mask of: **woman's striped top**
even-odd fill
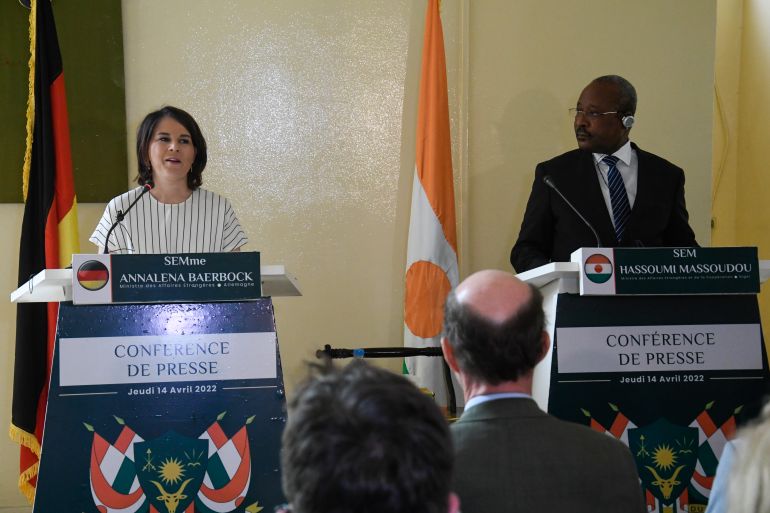
[[[110,235],[109,252],[122,254],[145,253],[155,254],[160,253],[227,252],[243,246],[248,241],[229,201],[215,193],[197,188],[186,201],[178,204],[165,204],[158,201],[150,194],[145,194]],[[105,238],[119,211],[125,211],[142,191],[140,186],[113,199],[109,202],[101,219],[89,240],[101,248],[105,248]]]

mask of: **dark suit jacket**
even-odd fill
[[[638,158],[637,193],[622,245],[616,238],[611,217],[605,203],[591,152],[574,150],[539,164],[535,172],[535,177],[518,238],[511,252],[511,263],[519,273],[553,261],[569,261],[571,252],[581,247],[596,247],[596,239],[591,231],[559,196],[543,182],[543,177],[549,175],[562,193],[597,230],[602,247],[633,246],[660,247],[682,246],[697,246],[693,231],[689,226],[684,194],[684,174],[682,169],[657,156],[642,150],[632,143]]]
[[[645,511],[644,500],[635,465],[628,448],[618,440],[580,425],[559,420],[541,411],[532,399],[497,399],[480,404],[467,411],[451,428],[454,440],[456,459],[453,491],[460,497],[460,508],[465,513],[488,513],[501,512],[640,513]]]

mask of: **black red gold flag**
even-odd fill
[[[69,130],[62,61],[50,0],[32,0],[30,14],[30,76],[27,118],[27,145],[23,169],[25,205],[19,253],[19,286],[43,269],[67,267],[78,244],[76,202],[71,162]],[[25,303],[17,306],[16,342],[11,437],[21,445],[19,488],[29,500],[33,500],[36,483],[58,307],[56,303]]]

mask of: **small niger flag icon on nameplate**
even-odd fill
[[[591,281],[595,283],[604,283],[608,281],[612,275],[613,271],[612,264],[609,258],[601,254],[593,254],[586,259],[584,269],[586,277]]]

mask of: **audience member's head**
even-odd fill
[[[298,391],[289,405],[289,418],[283,435],[282,466],[284,491],[293,513],[351,513],[356,512],[381,513],[443,513],[457,509],[457,499],[450,491],[453,461],[450,435],[447,422],[433,401],[403,377],[357,360],[340,370],[329,368],[321,370]]]
[[[739,432],[738,436],[741,443],[738,447],[737,454],[729,475],[728,496],[728,510],[732,513],[765,513],[770,511],[770,402],[765,407],[761,416],[754,424]]]
[[[514,382],[531,375],[533,369],[544,355],[549,341],[544,331],[544,316],[541,294],[537,289],[506,272],[489,270],[478,272],[468,277],[448,296],[445,307],[444,328],[442,347],[450,365],[467,380],[492,385],[497,385],[504,382]]]

